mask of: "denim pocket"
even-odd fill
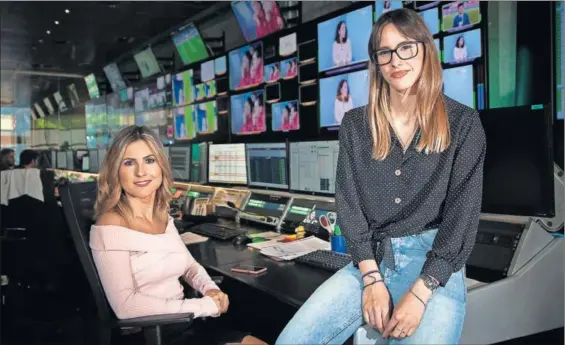
[[[428,250],[428,251],[432,249],[433,244],[438,230],[436,229],[432,229],[423,232],[417,235],[416,236],[420,245],[421,245],[423,249]]]

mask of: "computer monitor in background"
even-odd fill
[[[103,68],[105,74],[109,82],[111,87],[114,92],[117,92],[122,89],[126,88],[126,85],[116,63],[115,62],[107,65]]]
[[[320,122],[320,127],[339,127],[346,112],[354,108],[363,106],[368,103],[369,77],[368,70],[358,71],[320,79],[319,91],[320,93],[320,103],[319,110]]]
[[[433,36],[434,35],[440,32],[440,27],[439,12],[437,7],[433,8],[431,8],[418,13],[422,16],[422,17],[427,27]]]
[[[335,181],[337,162],[339,150],[339,141],[317,141],[315,142],[299,142],[290,144],[290,189],[297,191],[335,194]]]
[[[57,163],[56,165],[57,169],[67,169],[67,156],[66,152],[62,151],[58,151],[57,153],[57,157],[56,161]]]
[[[379,17],[383,14],[390,11],[404,7],[403,6],[403,2],[400,0],[393,1],[389,0],[379,0],[375,1],[375,16],[374,21],[378,20]]]
[[[442,30],[445,32],[451,32],[463,30],[481,22],[480,4],[480,0],[468,0],[466,1],[457,1],[446,4],[442,6]]]
[[[208,164],[209,168],[208,179],[210,183],[239,184],[247,184],[247,173],[245,153],[245,144],[210,144],[208,148]]]
[[[190,175],[191,166],[190,161],[191,158],[190,153],[190,146],[171,146],[169,154],[170,154],[170,159],[173,178],[175,180],[189,181]]]
[[[232,133],[238,135],[262,133],[266,130],[266,125],[264,99],[264,89],[255,91],[231,96],[230,101],[231,129]]]
[[[136,62],[140,72],[143,78],[146,78],[152,76],[161,72],[160,66],[150,46],[144,50],[134,55],[134,58]]]
[[[443,38],[443,62],[449,64],[455,64],[469,62],[474,60],[482,56],[481,29],[477,29],[469,31],[453,34]]]
[[[247,154],[247,166],[250,186],[269,187],[283,189],[288,189],[289,185],[287,170],[288,163],[287,151],[287,147],[286,143],[269,143],[267,144],[247,144],[246,148]]]
[[[367,62],[369,58],[367,47],[367,43],[370,37],[373,22],[372,5],[343,14],[318,24],[318,62],[319,72],[340,68],[351,65]]]
[[[216,100],[194,105],[194,113],[197,120],[198,127],[197,132],[200,134],[210,134],[215,133],[218,129],[217,113]]]
[[[487,213],[539,217],[553,217],[555,213],[555,203],[552,128],[552,112],[549,106],[544,107],[534,106],[485,109],[480,111],[480,116],[486,137],[486,157],[484,162],[482,212]]]
[[[175,45],[184,65],[187,65],[199,61],[208,57],[208,52],[205,44],[201,36],[193,22],[182,27],[172,34],[172,40]]]
[[[466,65],[458,67],[446,69],[443,72],[443,85],[444,93],[449,97],[459,102],[472,108],[475,108],[475,99],[474,84],[473,65]]]
[[[276,1],[232,1],[232,9],[247,42],[253,41],[285,28],[285,23],[284,18],[281,13]],[[256,22],[257,15],[255,14],[263,12],[262,26]],[[269,21],[266,20],[270,17]]]
[[[89,156],[89,162],[90,166],[89,168],[89,172],[94,173],[98,173],[99,171],[100,164],[99,157],[99,153],[97,149],[91,149],[88,154]]]
[[[274,225],[278,224],[286,209],[290,198],[284,196],[255,193],[251,193],[243,209],[244,211],[254,215],[259,215],[264,216],[266,219],[258,221]],[[255,216],[251,216],[251,220],[255,219]],[[241,216],[245,218],[245,214]]]
[[[231,90],[241,90],[257,86],[263,83],[263,64],[263,42],[255,42],[255,43],[233,50],[229,52],[229,65],[230,87]]]

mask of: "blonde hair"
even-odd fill
[[[391,24],[403,35],[421,43],[424,47],[424,59],[421,73],[413,87],[416,91],[415,111],[417,128],[421,131],[417,145],[417,152],[434,153],[442,152],[450,145],[450,130],[449,123],[442,94],[442,70],[433,38],[419,14],[409,9],[400,9],[384,13],[374,25],[369,42],[369,56],[373,56],[374,52],[379,48],[382,31],[386,25]],[[390,152],[391,141],[390,116],[390,87],[380,72],[377,64],[371,59],[369,63],[370,84],[367,111],[369,118],[373,144],[372,157],[376,160],[384,160]]]
[[[157,189],[154,204],[154,212],[158,217],[168,213],[169,203],[172,198],[172,194],[170,189],[173,184],[171,168],[168,159],[165,155],[163,147],[159,139],[150,128],[143,126],[130,126],[123,129],[114,137],[101,165],[99,172],[98,183],[97,197],[95,205],[95,217],[97,218],[108,212],[115,212],[122,216],[129,225],[133,219],[133,213],[119,180],[119,171],[127,146],[132,143],[139,140],[143,141],[148,144],[156,158],[156,162],[160,166],[162,173],[162,185]]]

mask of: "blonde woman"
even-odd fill
[[[172,313],[194,313],[195,317],[215,317],[227,312],[229,304],[228,296],[221,291],[211,279],[202,266],[197,263],[186,248],[168,212],[171,193],[172,180],[171,169],[159,139],[148,127],[130,126],[120,131],[113,141],[102,164],[98,181],[98,193],[95,206],[96,224],[91,227],[90,245],[95,263],[108,300],[117,317],[121,319]],[[265,344],[261,341],[244,333],[228,333],[216,332],[207,339],[207,343],[216,344],[239,342],[245,344]],[[204,297],[188,299],[184,297],[183,288],[179,281],[180,276],[196,290]]]
[[[344,117],[340,130],[340,143],[336,182],[336,202],[339,223],[346,240],[353,262],[335,274],[316,291],[295,315],[277,340],[277,344],[342,344],[365,322],[379,344],[391,342],[402,344],[458,344],[462,328],[466,305],[466,291],[463,269],[473,247],[478,225],[482,191],[482,171],[486,147],[484,133],[477,112],[447,97],[442,94],[442,70],[432,36],[421,18],[416,12],[406,9],[398,9],[383,14],[374,25],[369,43],[370,67],[369,106],[353,109]]]

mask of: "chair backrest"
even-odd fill
[[[108,323],[115,319],[115,317],[109,305],[94,262],[89,245],[89,240],[90,228],[93,223],[93,209],[97,193],[97,185],[94,181],[93,182],[78,183],[61,186],[59,190],[64,212],[79,259],[84,269],[95,300],[99,315],[103,323]]]

